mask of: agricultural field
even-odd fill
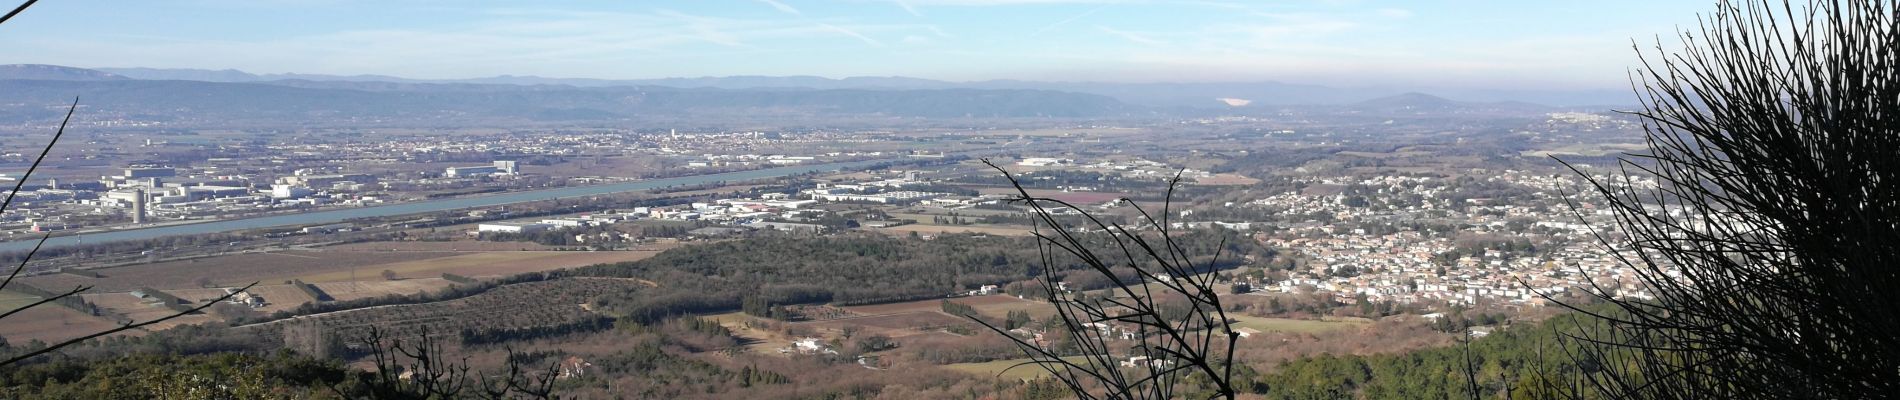
[[[292,286],[280,284],[260,284],[249,289],[250,294],[263,298],[266,303],[264,307],[254,309],[261,313],[268,314],[278,311],[294,309],[300,305],[314,300],[302,291]],[[222,290],[216,289],[190,289],[188,290],[173,290],[168,292],[187,299],[204,298],[214,298],[222,295]],[[193,294],[196,296],[188,296],[184,294]]]
[[[148,303],[147,300],[136,297],[128,293],[93,293],[80,295],[84,300],[104,310],[121,315],[134,321],[142,322],[165,317],[177,312],[172,309]],[[182,325],[189,325],[217,321],[217,317],[204,313],[198,313],[179,317],[143,328],[149,331],[163,330]],[[175,291],[164,291],[168,293],[193,303],[184,305],[194,307],[202,304],[203,299],[181,295]]]
[[[82,285],[93,285],[92,293],[122,293],[141,287],[150,287],[167,290],[200,288],[201,279],[216,287],[229,287],[260,282],[260,287],[297,279],[313,283],[351,281],[386,281],[380,272],[387,270],[397,273],[397,279],[420,279],[435,278],[446,272],[475,277],[507,275],[644,259],[679,245],[675,243],[648,244],[638,250],[585,252],[579,251],[519,251],[522,247],[544,248],[539,244],[461,241],[457,242],[377,242],[342,245],[309,250],[293,250],[238,254],[92,270],[103,277],[94,278],[68,274],[52,274],[20,278],[24,282],[43,289],[56,290]],[[489,248],[507,248],[496,252]]]
[[[782,333],[748,326],[746,322],[758,318],[739,312],[728,313],[706,316],[702,318],[715,321],[732,331],[734,336],[740,340],[741,346],[745,351],[756,354],[777,354],[776,350],[792,346],[793,342]]]
[[[332,252],[301,250],[289,250],[261,253],[249,253],[153,263],[122,267],[89,270],[100,274],[104,278],[91,278],[68,274],[54,274],[20,278],[34,286],[49,290],[69,288],[79,285],[92,285],[95,292],[125,292],[141,287],[151,287],[161,289],[197,288],[199,279],[204,278],[219,286],[239,286],[256,281],[268,283],[279,282],[302,275],[401,262],[453,256],[457,253],[415,252]]]
[[[846,327],[856,327],[866,333],[881,334],[895,338],[936,332],[945,327],[957,325],[970,324],[969,320],[935,311],[910,312],[876,315],[857,316],[820,321],[802,322],[795,324],[808,326],[825,331],[841,331]]]
[[[317,286],[317,290],[323,290],[323,294],[329,294],[332,300],[340,301],[361,300],[365,298],[380,298],[397,294],[417,294],[454,286],[454,282],[450,282],[438,276],[431,279],[397,279],[397,281],[382,281],[379,276],[375,281],[358,281],[310,282],[310,286]]]
[[[322,247],[319,249],[330,252],[347,251],[372,252],[402,252],[406,251],[457,252],[551,250],[552,247],[530,242],[506,242],[463,240],[455,241],[387,241],[350,243]],[[471,225],[468,229],[474,229]]]
[[[115,323],[105,318],[92,316],[69,308],[49,304],[18,312],[8,317],[5,323],[0,324],[0,336],[12,344],[17,345],[33,340],[48,342],[67,340],[117,327]],[[142,333],[129,331],[121,335],[136,335]]]
[[[398,337],[420,334],[425,328],[433,335],[455,335],[464,329],[485,330],[504,330],[548,326],[579,322],[598,315],[582,306],[602,294],[632,291],[646,287],[635,280],[607,278],[569,278],[501,286],[480,294],[453,300],[426,303],[374,307],[299,317],[290,320],[323,325],[325,331],[343,338],[361,337],[372,326]]]
[[[0,312],[8,311],[25,306],[39,300],[39,297],[15,291],[0,291]]]
[[[1236,320],[1235,326],[1243,328],[1250,328],[1264,332],[1286,332],[1316,334],[1364,326],[1368,322],[1348,320],[1313,320],[1278,318],[1257,317],[1230,314],[1229,318]]]
[[[865,315],[878,315],[930,311],[940,311],[941,307],[937,299],[903,302],[839,307],[854,314]]]
[[[1257,184],[1261,180],[1236,174],[1218,174],[1198,179],[1193,183],[1197,185],[1222,186],[1243,186]]]
[[[1006,318],[1009,312],[1018,311],[1026,311],[1033,317],[1039,319],[1047,318],[1056,314],[1056,306],[1047,302],[1021,299],[1007,295],[992,295],[988,296],[969,297],[954,299],[952,301],[969,305],[985,316],[996,318]]]
[[[412,279],[384,280],[378,276],[357,281],[307,282],[329,295],[336,301],[346,301],[367,298],[428,292],[451,286],[455,284],[439,277]],[[289,286],[282,286],[288,289],[297,290]]]
[[[509,275],[526,272],[536,272],[606,263],[634,261],[651,257],[659,251],[494,251],[450,254],[444,257],[366,266],[356,269],[353,276],[357,280],[384,280],[380,271],[388,270],[395,273],[399,279],[438,277],[444,272],[473,277]],[[310,283],[348,281],[352,279],[352,270],[333,270],[321,273],[303,275],[296,277]],[[380,254],[400,254],[403,252],[389,252]]]
[[[963,317],[942,313],[941,298],[916,301],[870,305],[840,307],[855,316],[811,323],[833,328],[849,325],[855,325],[868,330],[881,330],[893,338],[921,333],[939,332],[942,328],[955,325],[975,325]],[[1044,303],[1018,299],[1007,294],[949,299],[950,301],[973,306],[982,315],[999,319],[1006,317],[1011,310],[1026,310],[1039,317],[1054,313],[1054,306]]]
[[[961,336],[944,330],[949,327],[960,326],[981,332],[982,328],[964,318],[943,313],[939,299],[860,306],[825,307],[834,311],[835,318],[782,323],[785,327],[824,339],[841,338],[847,329],[855,331],[858,336],[876,334],[898,339],[928,335]],[[767,321],[738,312],[704,316],[730,329],[746,343],[745,347],[748,351],[759,354],[778,354],[778,349],[789,347],[798,337],[789,336],[783,331],[760,329],[748,325],[747,321]],[[1034,302],[1020,300],[1007,296],[985,296],[956,299],[952,301],[970,304],[984,314],[1002,318],[1010,310],[1035,310]]]

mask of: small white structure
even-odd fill
[[[1020,160],[1017,164],[1022,166],[1043,167],[1071,164],[1073,160],[1057,158],[1046,158],[1032,157]]]
[[[479,232],[516,233],[532,233],[544,231],[551,228],[551,225],[539,223],[524,223],[499,222],[495,223],[483,223],[478,225],[477,230]]]
[[[296,199],[306,197],[314,193],[314,190],[306,187],[296,185],[272,184],[271,197],[275,199]]]
[[[500,169],[493,165],[489,166],[457,167],[446,167],[444,175],[448,177],[470,177],[480,175],[491,175],[500,172]]]

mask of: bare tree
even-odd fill
[[[1634,75],[1644,106],[1633,113],[1645,122],[1648,151],[1627,156],[1616,173],[1603,177],[1585,176],[1615,214],[1621,238],[1599,235],[1642,284],[1641,288],[1596,287],[1595,292],[1612,310],[1574,307],[1609,322],[1607,331],[1578,331],[1567,346],[1572,360],[1601,368],[1581,385],[1611,398],[1884,398],[1900,394],[1900,267],[1900,148],[1900,19],[1892,2],[1814,0],[1802,5],[1724,1],[1692,31],[1680,33],[1681,50],[1667,51],[1659,42]],[[1616,295],[1646,289],[1654,299]]]
[[[1033,196],[1007,171],[985,160],[1017,188],[1014,202],[1030,207],[1041,257],[1043,298],[1056,306],[1056,326],[1040,341],[1020,336],[973,315],[968,317],[1014,342],[1031,359],[1015,367],[1041,367],[1083,399],[1176,399],[1178,386],[1191,380],[1207,387],[1206,398],[1234,399],[1238,392],[1232,378],[1234,346],[1239,334],[1232,329],[1213,284],[1216,276],[1212,260],[1197,266],[1183,247],[1176,243],[1167,221],[1169,210],[1165,202],[1159,220],[1132,201],[1123,200],[1143,216],[1135,229],[1084,213],[1086,224],[1065,223],[1049,211],[1053,207],[1080,208],[1060,200]],[[1056,266],[1076,262],[1109,279],[1113,285],[1103,297],[1060,292]],[[1138,273],[1135,281],[1126,279],[1113,268],[1132,268]],[[1168,199],[1179,180],[1178,175],[1170,184]],[[1096,234],[1084,234],[1079,230],[1094,230]]]
[[[24,2],[3,16],[0,16],[0,24],[3,24],[24,11],[39,0],[29,0]]]
[[[363,337],[358,338],[359,345],[369,350],[373,370],[354,374],[353,387],[333,386],[332,390],[343,398],[404,399],[511,399],[517,398],[554,399],[554,384],[558,375],[558,362],[549,364],[546,369],[531,375],[522,368],[522,355],[509,348],[503,370],[495,374],[485,374],[471,368],[466,358],[456,360],[424,329],[412,341],[386,337],[381,330],[372,327]]]

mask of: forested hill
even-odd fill
[[[1032,239],[990,236],[944,235],[928,240],[870,235],[814,238],[764,237],[683,247],[641,261],[591,266],[573,272],[579,275],[648,279],[659,285],[653,292],[600,299],[601,305],[637,320],[655,320],[669,315],[736,310],[747,297],[773,304],[827,303],[840,304],[862,304],[934,298],[986,284],[1003,284],[1040,277],[1042,264]],[[1230,264],[1264,250],[1231,233],[1206,231],[1183,236],[1181,241],[1191,254],[1207,259],[1228,235],[1221,259]],[[1094,274],[1079,274],[1070,282],[1076,286],[1094,286],[1083,279]],[[1058,272],[1081,268],[1080,264],[1070,262],[1057,266]]]

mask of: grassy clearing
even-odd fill
[[[365,266],[354,271],[354,277],[358,280],[381,279],[380,272],[384,270],[392,271],[401,276],[419,276],[430,273],[452,272],[458,273],[467,266],[500,263],[523,264],[534,264],[527,261],[543,258],[562,253],[560,252],[516,251],[512,252],[489,252],[460,255],[423,260],[401,262],[386,264]],[[344,270],[302,276],[298,278],[311,283],[322,282],[347,281],[351,280],[353,272]]]
[[[968,301],[976,298],[959,299],[954,301],[970,305],[983,315],[996,318],[1006,318],[1009,312],[1016,311],[1026,311],[1035,318],[1047,318],[1057,313],[1055,305],[1040,301],[1018,299],[1012,296],[1003,295],[981,297],[987,301]]]
[[[0,335],[14,345],[20,345],[32,340],[47,342],[62,341],[117,327],[115,323],[103,318],[91,316],[65,307],[50,305],[46,305],[22,311],[7,318],[6,323],[0,325]],[[140,330],[114,336],[134,335],[143,334]]]
[[[1236,321],[1235,326],[1254,329],[1264,332],[1283,332],[1306,333],[1314,334],[1361,326],[1365,322],[1351,321],[1331,321],[1257,317],[1233,315],[1228,316]]]
[[[39,297],[15,291],[0,291],[0,311],[8,311],[23,307],[35,301],[39,300]]]
[[[1030,359],[1022,358],[976,363],[947,364],[943,367],[950,369],[985,376],[995,376],[1008,379],[1029,380],[1050,377],[1049,372],[1036,365],[1026,365],[1022,364]],[[1071,362],[1081,363],[1086,361],[1086,357],[1078,356],[1072,356],[1062,358]]]
[[[715,321],[732,331],[735,337],[747,342],[743,347],[745,351],[754,354],[781,356],[777,349],[793,346],[790,338],[783,337],[777,332],[762,330],[746,326],[746,322],[756,318],[741,312],[729,312],[729,313],[710,315],[699,318]]]

